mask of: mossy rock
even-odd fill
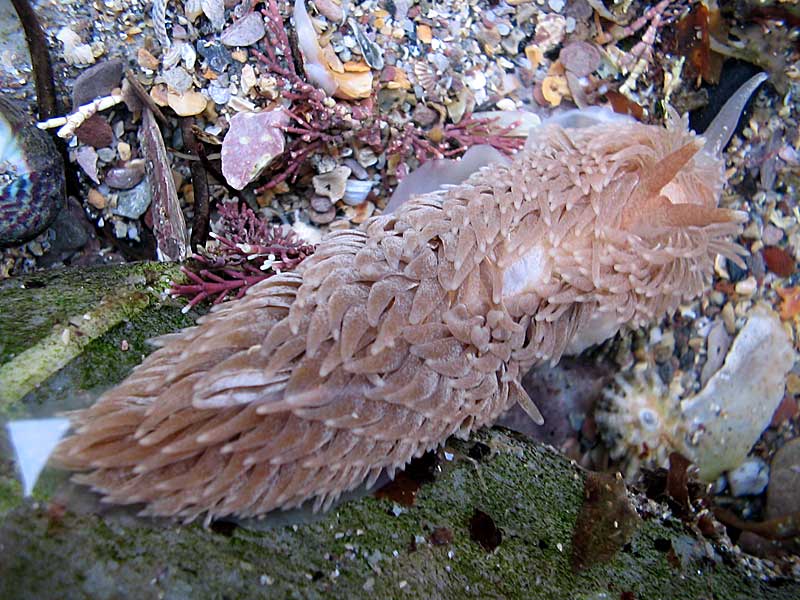
[[[406,476],[408,487],[343,502],[323,516],[273,514],[263,521],[182,524],[136,517],[134,509],[102,509],[96,504],[66,500],[75,491],[60,473],[48,471],[31,498],[22,499],[9,457],[0,462],[0,598],[348,598],[369,596],[405,598],[800,598],[800,584],[784,581],[765,582],[729,547],[712,545],[669,514],[665,507],[645,502],[636,510],[623,489],[600,478],[592,478],[561,455],[502,429],[478,432],[470,441],[451,440],[443,450],[428,459],[425,483]],[[40,416],[89,402],[102,390],[121,380],[149,350],[146,339],[190,324],[193,318],[163,296],[167,280],[178,273],[173,265],[128,265],[36,275],[45,286],[19,287],[30,279],[7,282],[0,286],[0,331],[4,344],[0,365],[7,365],[79,316],[93,312],[109,294],[128,299],[115,308],[113,320],[71,359],[19,398],[6,400],[3,411],[10,416]]]

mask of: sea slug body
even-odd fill
[[[745,215],[717,207],[723,183],[722,141],[705,141],[688,130],[687,121],[670,113],[666,128],[624,120],[607,124],[591,116],[583,128],[541,125],[510,164],[486,165],[459,184],[408,199],[393,212],[371,218],[360,230],[332,231],[297,269],[256,284],[243,299],[220,305],[191,328],[160,338],[160,347],[121,384],[73,418],[75,432],[60,445],[56,459],[113,504],[145,503],[144,514],[184,518],[259,515],[314,499],[315,508],[325,508],[343,492],[395,470],[455,434],[464,435],[495,420],[516,402],[537,420],[542,418],[518,382],[528,368],[611,337],[623,326],[637,327],[670,312],[708,287],[717,253],[736,261],[743,250],[731,241]],[[736,117],[760,78],[738,93]]]

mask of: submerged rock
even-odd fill
[[[764,306],[760,305],[751,311],[749,319],[737,336],[721,368],[698,394],[680,403],[687,430],[684,452],[699,467],[701,479],[712,481],[725,471],[738,468],[769,423],[775,410],[783,397],[785,377],[795,361],[795,352],[777,314]]]

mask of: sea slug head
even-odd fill
[[[747,252],[733,241],[747,217],[746,213],[718,207],[724,181],[724,161],[721,155],[750,96],[765,78],[763,74],[750,79],[731,97],[702,137],[689,130],[687,117],[680,118],[674,111],[669,112],[667,127],[632,124],[618,126],[618,137],[629,139],[625,148],[609,134],[609,167],[615,173],[598,192],[601,199],[593,203],[596,216],[590,264],[566,268],[568,277],[570,269],[591,282],[592,290],[582,294],[581,301],[594,303],[593,317],[578,330],[567,352],[573,353],[609,337],[626,324],[636,328],[674,311],[681,303],[696,297],[708,287],[717,255],[722,255],[743,267],[741,256]],[[589,145],[601,137],[597,128],[583,135]],[[571,244],[585,247],[581,240],[565,238],[562,248],[568,249]]]

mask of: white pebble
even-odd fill
[[[756,458],[747,460],[728,474],[728,481],[731,491],[735,497],[761,494],[769,482],[769,466],[761,459]]]

